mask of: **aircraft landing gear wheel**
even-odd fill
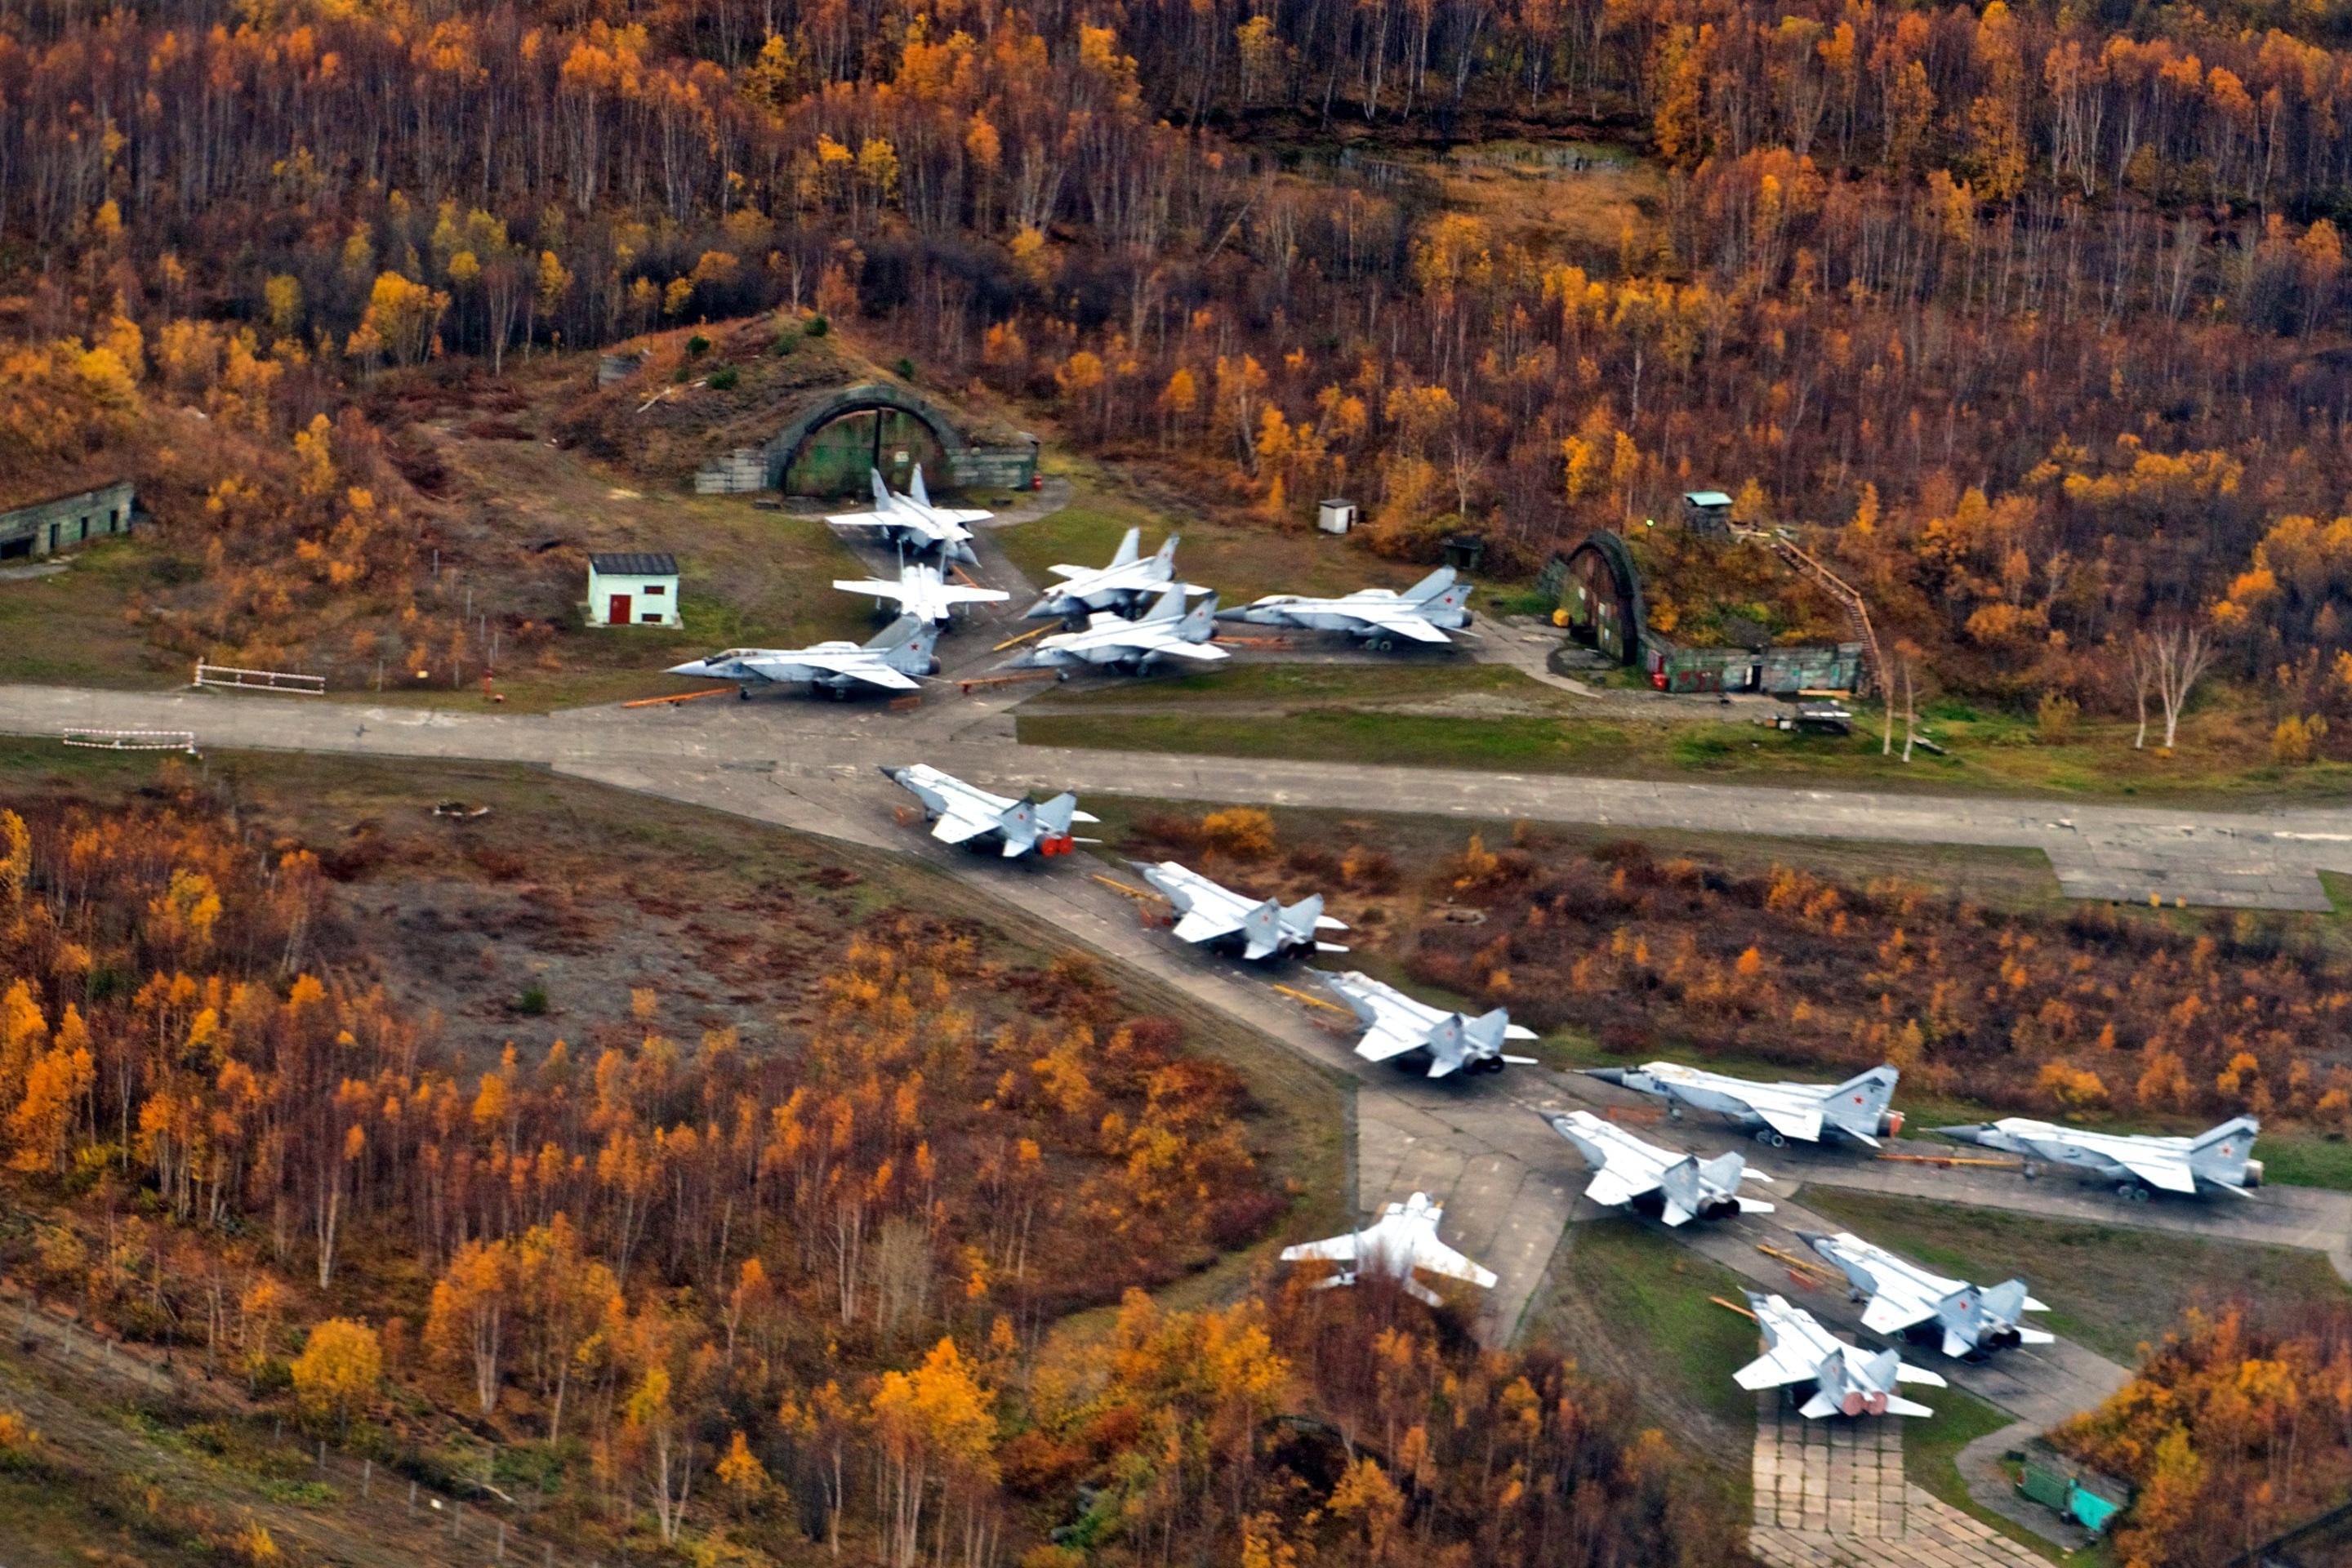
[[[1385,637],[1374,638],[1372,645],[1373,651],[1385,654],[1394,651],[1395,644],[1393,638]]]
[[[738,694],[739,700],[749,701],[751,694],[748,688],[739,687]]]
[[[2148,1190],[2136,1182],[2118,1184],[2117,1193],[2125,1201],[2132,1203],[2146,1203],[2148,1198]]]
[[[1680,1105],[1669,1105],[1666,1111],[1668,1119],[1675,1121],[1682,1120],[1683,1114]]]
[[[1784,1136],[1770,1129],[1766,1129],[1756,1132],[1755,1137],[1757,1142],[1765,1146],[1777,1149],[1785,1147],[1786,1140]]]

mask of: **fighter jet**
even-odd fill
[[[1172,860],[1155,863],[1130,863],[1181,914],[1173,933],[1187,942],[1227,944],[1238,940],[1244,958],[1254,962],[1300,952],[1346,952],[1347,948],[1319,941],[1318,931],[1348,929],[1343,922],[1322,914],[1323,900],[1318,893],[1286,907],[1271,899],[1255,902]]]
[[[1505,1040],[1537,1038],[1534,1031],[1510,1023],[1507,1010],[1498,1007],[1476,1017],[1428,1005],[1362,973],[1318,973],[1321,983],[1342,1000],[1369,1028],[1354,1047],[1358,1056],[1377,1063],[1418,1051],[1427,1053],[1429,1079],[1443,1078],[1457,1071],[1497,1072],[1507,1064],[1533,1065],[1536,1058],[1502,1053]]]
[[[928,561],[910,561],[898,569],[898,581],[888,584],[878,578],[835,577],[832,584],[845,594],[871,594],[877,599],[898,599],[899,613],[941,626],[958,605],[998,605],[1013,596],[1001,588],[968,588],[960,583],[950,583]]]
[[[2049,1310],[2028,1294],[2024,1280],[2014,1279],[1990,1289],[1936,1275],[1848,1232],[1831,1236],[1799,1231],[1799,1237],[1847,1277],[1857,1297],[1870,1298],[1862,1320],[1864,1328],[1885,1336],[1923,1328],[1939,1329],[1942,1353],[1956,1359],[1980,1359],[1994,1349],[2053,1342],[2054,1335],[2021,1324],[2021,1313]]]
[[[1049,570],[1063,581],[1051,588],[1024,615],[1024,618],[1070,618],[1091,611],[1110,610],[1125,616],[1139,604],[1173,585],[1173,559],[1179,538],[1171,533],[1151,557],[1139,557],[1140,528],[1129,528],[1111,563],[1101,569],[1057,563]]]
[[[1435,1232],[1444,1214],[1443,1205],[1416,1191],[1407,1202],[1386,1204],[1381,1217],[1367,1227],[1344,1236],[1286,1247],[1279,1256],[1282,1261],[1325,1260],[1343,1265],[1337,1273],[1318,1285],[1318,1289],[1353,1285],[1365,1270],[1398,1277],[1405,1292],[1432,1306],[1442,1305],[1441,1297],[1412,1277],[1416,1268],[1492,1289],[1498,1277],[1438,1240]]]
[[[826,521],[838,527],[878,530],[885,540],[913,552],[938,547],[944,560],[978,563],[969,542],[973,537],[968,525],[987,520],[993,514],[983,510],[963,510],[937,507],[929,501],[920,465],[914,467],[908,496],[894,495],[877,469],[869,469],[875,507],[872,512],[830,515]]]
[[[890,690],[916,690],[919,677],[938,672],[934,653],[938,630],[912,616],[902,616],[864,646],[835,639],[800,648],[734,648],[668,668],[669,674],[737,681],[740,697],[749,699],[753,685],[804,681],[841,698],[863,685]]]
[[[1835,1132],[1876,1148],[1879,1136],[1892,1136],[1900,1131],[1902,1117],[1886,1110],[1899,1075],[1893,1066],[1881,1066],[1838,1085],[1750,1081],[1667,1062],[1651,1062],[1633,1069],[1584,1069],[1589,1076],[1666,1100],[1670,1116],[1680,1117],[1684,1106],[1716,1111],[1754,1133],[1759,1142],[1777,1149],[1790,1141],[1819,1142],[1825,1132]]]
[[[1076,841],[1070,833],[1073,823],[1096,823],[1098,818],[1076,809],[1076,796],[1066,792],[1042,802],[1026,795],[1017,800],[989,793],[925,763],[879,768],[883,775],[916,795],[934,826],[932,836],[945,843],[962,844],[994,837],[1001,844],[1003,858],[1014,858],[1034,850],[1043,858],[1073,853]]]
[[[1031,649],[1009,662],[1006,668],[1034,668],[1079,665],[1110,667],[1140,673],[1168,657],[1207,662],[1226,659],[1230,652],[1211,642],[1216,600],[1213,595],[1188,613],[1184,608],[1185,588],[1171,586],[1140,619],[1129,620],[1109,611],[1092,614],[1085,629],[1047,636]]]
[[[2145,1201],[2154,1190],[2191,1196],[2221,1191],[2243,1198],[2263,1181],[2263,1163],[2249,1157],[2260,1125],[2254,1117],[2242,1115],[2193,1138],[2090,1132],[2024,1118],[1933,1129],[1939,1134],[2067,1167],[2095,1178],[2117,1181],[2117,1193],[2129,1201]]]
[[[1454,568],[1443,566],[1402,594],[1384,588],[1366,588],[1338,598],[1282,595],[1262,597],[1248,605],[1224,612],[1221,618],[1259,624],[1347,633],[1368,641],[1376,651],[1391,651],[1399,637],[1421,643],[1446,644],[1452,641],[1444,628],[1466,626],[1471,619],[1466,606],[1474,584],[1457,580]]]
[[[1947,1380],[1937,1373],[1906,1364],[1893,1349],[1872,1352],[1834,1337],[1807,1310],[1794,1306],[1779,1294],[1745,1293],[1763,1337],[1765,1353],[1734,1373],[1739,1387],[1751,1390],[1811,1383],[1815,1390],[1799,1410],[1807,1417],[1893,1414],[1932,1417],[1934,1411],[1901,1396],[1895,1390],[1899,1382],[1947,1387]]]
[[[1741,1213],[1770,1213],[1776,1205],[1739,1195],[1741,1180],[1769,1182],[1770,1176],[1748,1167],[1736,1150],[1703,1162],[1696,1155],[1652,1144],[1612,1122],[1580,1110],[1565,1114],[1538,1112],[1577,1150],[1596,1173],[1584,1195],[1602,1206],[1630,1205],[1658,1215],[1668,1226],[1678,1226],[1694,1218],[1719,1219]]]

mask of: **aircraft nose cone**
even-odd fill
[[[1963,1124],[1929,1130],[1937,1135],[1967,1141],[1978,1141],[1986,1131],[1988,1124]]]
[[[1626,1076],[1625,1069],[1613,1068],[1581,1069],[1584,1075],[1592,1077],[1599,1080],[1614,1085],[1622,1086]]]
[[[1023,619],[1038,619],[1048,618],[1059,613],[1054,608],[1054,602],[1050,597],[1040,599],[1024,613]]]
[[[708,660],[692,660],[667,668],[665,672],[672,675],[690,677],[708,674]]]
[[[1824,1234],[1806,1232],[1800,1230],[1795,1233],[1800,1239],[1809,1246],[1814,1246],[1829,1238]]]

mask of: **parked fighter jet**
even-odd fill
[[[1492,1289],[1498,1277],[1438,1240],[1435,1233],[1443,1215],[1443,1205],[1416,1191],[1407,1202],[1386,1204],[1381,1218],[1363,1229],[1340,1237],[1286,1247],[1279,1256],[1283,1261],[1326,1260],[1343,1266],[1317,1288],[1353,1285],[1366,1270],[1399,1277],[1406,1292],[1433,1307],[1442,1303],[1436,1293],[1412,1277],[1416,1268]]]
[[[1131,621],[1109,611],[1092,614],[1085,629],[1045,637],[1033,648],[1007,663],[1007,668],[1087,665],[1116,668],[1139,673],[1167,657],[1211,662],[1230,658],[1228,650],[1211,642],[1216,600],[1213,595],[1188,613],[1184,607],[1185,589],[1179,585],[1171,587],[1141,618]]]
[[[1076,809],[1076,795],[1063,793],[1041,803],[1027,795],[1016,800],[989,793],[925,763],[895,768],[881,766],[880,773],[920,799],[937,839],[954,845],[994,837],[1001,842],[1003,858],[1014,858],[1034,850],[1043,858],[1073,853],[1076,840],[1070,834],[1073,823],[1096,823],[1098,818]]]
[[[827,521],[838,527],[878,530],[886,540],[913,552],[939,547],[944,560],[977,563],[969,542],[973,537],[968,525],[993,516],[985,510],[963,510],[937,507],[929,500],[919,464],[912,471],[908,495],[894,495],[877,469],[869,469],[875,507],[872,512],[828,515]]]
[[[1181,913],[1173,934],[1191,943],[1219,943],[1239,939],[1244,959],[1255,961],[1307,951],[1339,952],[1348,949],[1318,940],[1318,931],[1347,929],[1343,922],[1322,914],[1323,898],[1316,894],[1286,907],[1271,899],[1255,902],[1172,860],[1157,863],[1130,862]]]
[[[1792,1307],[1783,1296],[1760,1296],[1751,1289],[1746,1296],[1764,1337],[1764,1353],[1730,1375],[1743,1388],[1778,1388],[1792,1383],[1811,1383],[1813,1394],[1796,1409],[1803,1415],[1932,1415],[1937,1413],[1895,1392],[1897,1383],[1923,1383],[1936,1389],[1947,1386],[1941,1375],[1907,1363],[1892,1351],[1867,1351],[1836,1337],[1801,1307]]]
[[[2024,1118],[2010,1118],[1989,1123],[1937,1128],[1937,1133],[2070,1168],[2094,1177],[2117,1181],[2117,1194],[2131,1201],[2145,1201],[2154,1190],[2192,1195],[2219,1191],[2243,1197],[2263,1181],[2263,1163],[2249,1157],[2260,1125],[2254,1117],[2242,1115],[2193,1138],[2090,1132]]]
[[[1857,1298],[1870,1298],[1862,1321],[1864,1329],[1889,1335],[1919,1328],[1939,1329],[1942,1352],[1955,1358],[1979,1358],[1998,1348],[2053,1342],[2053,1335],[2021,1323],[2023,1311],[2047,1311],[2046,1306],[2028,1295],[2025,1281],[2014,1279],[1990,1289],[1936,1275],[1849,1232],[1830,1236],[1799,1231],[1800,1238],[1847,1277]]]
[[[1010,598],[1008,591],[947,583],[939,568],[926,563],[913,562],[901,566],[899,580],[834,580],[833,586],[839,590],[898,601],[902,613],[938,626],[947,623],[956,604],[997,603]]]
[[[738,681],[740,697],[749,698],[752,685],[804,681],[841,698],[861,686],[895,690],[915,690],[918,677],[938,672],[933,656],[938,630],[912,616],[903,616],[863,646],[835,639],[800,648],[734,648],[668,668],[669,674]]]
[[[1443,644],[1452,641],[1443,628],[1466,626],[1471,619],[1466,607],[1473,585],[1468,581],[1457,581],[1454,568],[1443,566],[1402,594],[1384,588],[1366,588],[1338,598],[1282,595],[1262,597],[1251,605],[1224,612],[1220,618],[1267,625],[1342,632],[1368,640],[1376,651],[1391,651],[1400,637],[1417,642]]]
[[[1090,611],[1110,610],[1125,616],[1148,598],[1162,593],[1173,584],[1173,559],[1179,538],[1171,533],[1151,557],[1139,557],[1140,528],[1129,529],[1110,564],[1100,569],[1058,563],[1049,570],[1063,581],[1051,588],[1025,613],[1024,618],[1072,617]]]
[[[1428,1005],[1360,972],[1318,974],[1323,984],[1339,997],[1369,1028],[1355,1047],[1357,1055],[1376,1063],[1421,1050],[1428,1055],[1428,1078],[1443,1078],[1459,1070],[1496,1073],[1507,1064],[1534,1065],[1535,1058],[1503,1054],[1505,1040],[1536,1038],[1535,1031],[1510,1023],[1507,1010],[1498,1007],[1476,1017]]]
[[[1652,1144],[1612,1122],[1580,1110],[1564,1114],[1538,1112],[1595,1170],[1584,1196],[1603,1206],[1627,1205],[1656,1211],[1665,1225],[1677,1227],[1693,1218],[1719,1219],[1739,1213],[1772,1213],[1774,1204],[1745,1198],[1738,1192],[1742,1180],[1770,1182],[1770,1176],[1748,1167],[1736,1150],[1704,1162],[1693,1154]]]
[[[1893,1066],[1881,1066],[1838,1085],[1750,1081],[1667,1062],[1652,1062],[1633,1069],[1584,1069],[1589,1076],[1666,1100],[1670,1115],[1679,1117],[1685,1106],[1719,1112],[1770,1147],[1782,1147],[1789,1139],[1817,1142],[1826,1131],[1834,1131],[1875,1148],[1879,1136],[1895,1136],[1903,1119],[1886,1109],[1899,1075]]]

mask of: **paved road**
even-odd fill
[[[526,715],[335,705],[240,694],[0,688],[0,731],[55,735],[66,727],[191,730],[207,745],[474,758],[588,767],[656,754],[695,764],[767,763],[803,777],[908,759],[911,752],[981,783],[1223,801],[1797,837],[2039,848],[2050,857],[2063,889],[2077,896],[2144,901],[2150,896],[2225,907],[2326,910],[2317,870],[2352,871],[2352,807],[2227,812],[1345,764],[1318,762],[1163,756],[1016,746],[1008,710],[1033,688],[999,689],[967,699],[946,695],[914,714],[894,714],[875,704],[815,702],[778,696],[631,710],[608,708]],[[987,647],[967,633],[950,658],[969,664]]]

